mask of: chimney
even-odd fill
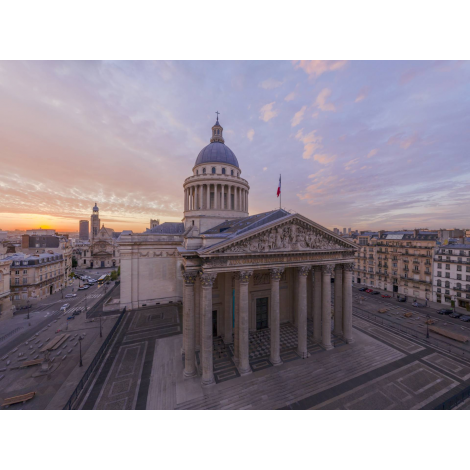
[[[26,234],[25,234],[23,235],[22,236],[22,242],[21,247],[24,248],[29,248],[29,244],[30,236]]]
[[[413,230],[414,236],[414,238],[417,238],[419,234],[419,229],[415,229]]]

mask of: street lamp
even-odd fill
[[[30,308],[31,306],[28,302],[27,309],[28,309],[27,318],[29,321],[30,317]]]
[[[431,315],[427,314],[427,320],[426,325],[427,327],[426,338],[429,339],[429,324],[430,316]]]
[[[81,367],[83,366],[82,359],[82,354],[81,343],[83,338],[80,335],[79,340],[79,345],[80,357],[80,361],[79,366]]]

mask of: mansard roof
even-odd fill
[[[165,222],[150,229],[146,229],[146,234],[183,234],[185,230],[184,227],[184,223],[170,222]]]

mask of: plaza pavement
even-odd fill
[[[200,378],[183,379],[181,308],[179,304],[140,309],[126,314],[112,347],[103,361],[98,372],[77,405],[81,409],[333,409],[431,409],[470,385],[470,361],[432,345],[428,341],[398,332],[377,322],[354,316],[354,342],[346,345],[339,342],[333,350],[314,349],[308,359],[295,358],[290,351],[284,350],[285,363],[277,367],[254,368],[260,357],[254,357],[250,362],[254,373],[244,376],[234,376],[208,387],[201,387]],[[227,360],[231,353],[229,348],[218,350],[217,339],[214,343],[214,363]]]

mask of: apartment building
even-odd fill
[[[432,300],[432,278],[433,272],[432,268],[434,251],[438,236],[437,232],[414,230],[412,231],[390,231],[364,232],[354,237],[360,248],[356,255],[356,262],[354,274],[354,282],[366,286],[396,293],[423,300]]]
[[[65,261],[62,253],[49,253],[28,255],[24,253],[16,253],[6,257],[2,261],[10,262],[10,283],[11,299],[14,305],[23,304],[27,303],[28,299],[42,299],[58,291],[65,286]]]
[[[13,312],[12,311],[12,307],[10,285],[10,260],[0,259],[0,321],[11,317]]]
[[[434,255],[433,280],[433,301],[451,306],[453,300],[456,307],[470,308],[470,244],[453,244],[441,246],[437,248]]]

